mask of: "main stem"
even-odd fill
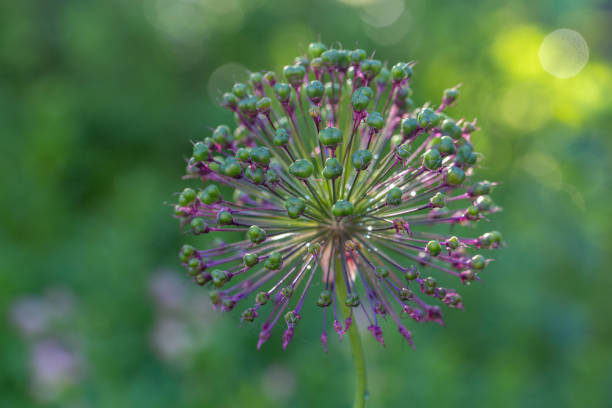
[[[364,408],[367,395],[367,376],[364,354],[356,322],[354,320],[347,332],[351,345],[353,360],[355,366],[356,380],[355,398],[353,408]],[[337,300],[341,306],[342,312],[346,320],[350,313],[350,308],[344,305],[344,301],[348,294],[342,270],[341,258],[337,255],[335,263],[335,282],[337,294]]]

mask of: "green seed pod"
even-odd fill
[[[223,210],[218,213],[217,218],[219,224],[222,225],[229,225],[233,224],[233,218],[230,212]]]
[[[367,56],[366,51],[362,49],[356,49],[350,52],[350,58],[352,63],[357,64],[363,61]]]
[[[271,157],[271,154],[268,148],[261,146],[259,146],[252,149],[250,153],[250,159],[254,162],[260,165],[265,167],[269,165]]]
[[[210,152],[208,146],[202,142],[198,142],[194,144],[193,149],[193,156],[194,160],[199,162],[202,161],[207,161],[209,158]]]
[[[280,180],[280,178],[275,169],[270,168],[266,171],[265,176],[265,181],[267,185],[272,186],[276,185]]]
[[[377,131],[381,130],[384,126],[385,125],[385,121],[381,114],[378,112],[372,112],[367,116],[366,120],[366,124],[371,128],[376,130]]]
[[[342,174],[343,168],[338,159],[334,158],[328,158],[326,161],[325,166],[321,174],[327,179],[334,179],[338,177]]]
[[[274,86],[274,91],[276,95],[278,100],[282,102],[288,102],[291,96],[291,87],[289,84],[285,83],[276,83]]]
[[[326,307],[332,304],[332,295],[331,291],[327,290],[323,290],[320,294],[316,304],[320,307]]]
[[[246,178],[256,185],[259,185],[263,183],[265,178],[265,174],[263,170],[261,168],[257,167],[253,168],[249,166],[249,167],[246,168],[245,173]]]
[[[304,77],[306,73],[304,66],[300,65],[288,65],[283,68],[283,74],[289,84],[295,87],[299,86],[304,81]]]
[[[456,236],[452,236],[446,240],[446,244],[449,249],[453,250],[458,248],[460,244],[460,240]]]
[[[190,225],[192,232],[197,235],[200,234],[209,232],[208,231],[208,225],[203,218],[199,217],[198,217],[191,219]]]
[[[334,49],[329,49],[321,53],[320,58],[322,59],[324,66],[328,67],[329,68],[335,67],[338,62],[339,56],[338,50]]]
[[[432,198],[431,196],[430,202],[431,206],[435,208],[442,208],[446,206],[446,196],[441,192],[437,192]]]
[[[286,200],[284,205],[287,210],[289,217],[293,219],[299,218],[304,212],[306,207],[306,203],[303,199],[296,197],[291,197]]]
[[[415,266],[413,264],[405,273],[405,278],[409,281],[415,280],[419,275],[419,274]]]
[[[361,70],[366,79],[370,80],[378,75],[382,69],[382,65],[381,61],[373,59],[366,59],[361,62],[360,67]]]
[[[484,257],[479,254],[475,254],[470,260],[470,266],[474,269],[480,270],[484,269],[486,265],[486,261]]]
[[[416,118],[405,118],[401,123],[401,130],[404,137],[408,137],[412,135],[417,130],[418,126],[418,122]]]
[[[464,181],[465,177],[465,172],[460,168],[455,166],[451,166],[446,169],[446,183],[449,185],[453,186],[461,184]]]
[[[273,139],[273,143],[277,146],[286,146],[289,140],[289,135],[286,129],[284,128],[278,128],[275,133],[275,135]]]
[[[433,256],[435,256],[439,255],[441,251],[441,247],[440,243],[436,240],[432,240],[427,243],[426,248],[429,254]]]
[[[323,83],[317,80],[312,80],[314,81],[309,82],[305,89],[307,97],[315,104],[320,103],[325,93],[325,87]]]
[[[354,111],[361,112],[365,110],[369,104],[372,96],[372,92],[371,88],[367,87],[360,87],[352,94],[351,101]]]
[[[340,143],[341,143],[343,138],[343,134],[341,130],[337,128],[333,127],[326,127],[319,132],[319,139],[324,146],[331,147],[336,147]]]
[[[244,98],[247,96],[248,92],[248,87],[246,84],[242,83],[235,83],[232,88],[232,90],[233,94],[237,96],[240,99]]]
[[[390,274],[390,273],[389,269],[383,266],[381,266],[376,268],[376,271],[381,278],[387,278]]]
[[[271,109],[272,103],[271,99],[268,97],[263,97],[257,101],[256,106],[256,110],[261,113],[265,114],[269,113]]]
[[[332,207],[332,212],[335,217],[348,216],[353,214],[354,210],[354,205],[349,202],[345,200],[338,200]]]
[[[253,225],[248,229],[247,234],[247,236],[250,241],[255,244],[259,244],[265,241],[266,237],[266,232],[261,228],[255,225]]]
[[[441,129],[444,135],[447,135],[456,140],[460,138],[462,135],[462,131],[460,127],[456,124],[454,120],[450,119],[445,119],[441,125]]]
[[[253,253],[248,253],[243,256],[243,262],[245,266],[250,268],[256,265],[259,261],[259,259],[257,255]]]
[[[489,195],[480,195],[475,201],[475,205],[481,210],[486,212],[492,210],[495,206],[495,205],[492,199]]]
[[[242,175],[242,167],[239,162],[235,159],[231,157],[230,157],[225,160],[223,167],[223,173],[227,176],[234,178],[240,178]]]
[[[358,170],[364,170],[367,168],[373,157],[372,153],[367,150],[357,150],[352,156],[352,163],[354,167]]]
[[[301,179],[305,179],[311,176],[313,171],[313,167],[310,161],[304,159],[300,159],[291,164],[289,168],[289,172],[294,176]]]
[[[240,148],[236,151],[235,158],[237,160],[243,162],[248,162],[250,158],[251,153],[249,148]]]
[[[201,191],[198,195],[199,200],[205,204],[209,205],[217,203],[222,201],[222,197],[219,189],[216,185],[212,184]]]
[[[185,188],[181,194],[179,196],[178,201],[179,205],[184,206],[184,207],[190,205],[196,198],[196,191],[190,188]]]
[[[282,262],[282,257],[280,253],[275,251],[274,251],[269,254],[269,258],[265,261],[264,265],[267,269],[272,270],[277,270],[281,268]]]
[[[311,59],[315,58],[320,57],[323,52],[327,50],[327,46],[325,44],[319,43],[310,43],[308,47],[308,54]]]
[[[434,110],[430,108],[425,108],[420,111],[417,116],[417,120],[420,127],[427,129],[434,127],[440,122],[440,118],[438,114],[436,114]]]
[[[230,141],[231,141],[231,132],[228,126],[224,125],[219,125],[213,132],[212,136],[212,140],[216,143],[221,145],[224,146]]]
[[[436,146],[436,147],[443,156],[450,155],[455,153],[455,146],[452,139],[448,136],[442,136],[439,142]]]
[[[430,170],[435,170],[439,168],[442,162],[442,158],[439,150],[433,148],[426,151],[423,155],[423,166]]]
[[[491,186],[492,186],[490,182],[485,180],[486,181],[482,181],[475,183],[469,191],[469,193],[473,196],[488,195],[491,191]]]
[[[259,305],[264,305],[268,302],[269,298],[269,296],[267,293],[263,292],[259,292],[255,297],[255,303]]]
[[[401,145],[396,148],[396,153],[399,158],[403,160],[407,160],[411,155],[409,144],[406,143]]]
[[[443,91],[443,99],[446,104],[449,104],[453,102],[457,99],[459,95],[459,91],[458,88],[450,88]]]
[[[350,307],[354,308],[359,306],[360,305],[360,301],[359,296],[355,293],[352,293],[348,294],[345,300],[345,306]]]
[[[241,320],[251,322],[253,322],[257,315],[257,314],[254,308],[249,308],[245,310],[244,310],[241,315]]]
[[[395,188],[390,189],[386,197],[386,205],[391,206],[396,206],[401,204],[402,200],[402,192],[400,188],[395,187]]]
[[[229,274],[225,271],[219,269],[215,269],[209,274],[211,274],[212,280],[215,286],[219,288],[223,286],[228,280],[229,282]]]

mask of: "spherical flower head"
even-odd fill
[[[401,336],[412,342],[412,336],[406,321],[443,323],[442,308],[462,308],[463,297],[452,287],[479,281],[491,260],[486,252],[504,246],[500,231],[491,231],[472,238],[463,228],[499,211],[491,196],[496,183],[476,180],[474,174],[483,156],[475,152],[471,142],[477,122],[454,117],[447,109],[459,100],[458,85],[444,90],[439,105],[416,106],[410,87],[415,72],[413,63],[399,62],[388,68],[361,49],[347,50],[312,42],[303,55],[284,68],[280,76],[272,72],[251,73],[248,83],[237,83],[222,97],[222,105],[233,112],[237,122],[231,126],[221,125],[193,145],[185,177],[201,180],[202,188],[185,188],[177,197],[174,213],[188,233],[242,235],[245,239],[233,239],[225,245],[199,250],[186,243],[178,256],[194,283],[211,288],[210,298],[215,308],[226,311],[242,305],[241,320],[247,324],[262,320],[258,348],[264,344],[277,324],[284,324],[283,347],[288,347],[302,318],[310,318],[317,309],[322,315],[324,328],[320,338],[326,345],[328,325],[342,337],[354,322],[354,309],[361,309],[372,337],[384,345],[380,318],[393,320]],[[315,308],[305,302],[308,292],[316,287]],[[443,232],[452,225],[453,235]]]

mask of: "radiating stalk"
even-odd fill
[[[360,338],[356,321],[353,322],[347,332],[351,345],[353,360],[355,367],[356,383],[355,396],[353,408],[364,408],[368,394],[367,389],[367,377],[364,353]],[[344,301],[348,295],[347,290],[343,275],[341,260],[338,255],[335,264],[335,278],[334,280],[338,297],[337,300],[341,306],[342,313],[346,319],[350,313],[350,308],[344,305]]]

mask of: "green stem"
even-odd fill
[[[356,384],[354,404],[353,408],[364,408],[367,396],[367,374],[364,353],[357,326],[356,321],[353,321],[347,333],[351,344],[353,360],[355,366]],[[341,306],[342,312],[345,318],[349,316],[350,312],[350,308],[344,305],[344,301],[347,296],[347,289],[342,270],[341,258],[338,256],[335,262],[335,277],[334,281],[336,286],[337,296],[337,300]]]

